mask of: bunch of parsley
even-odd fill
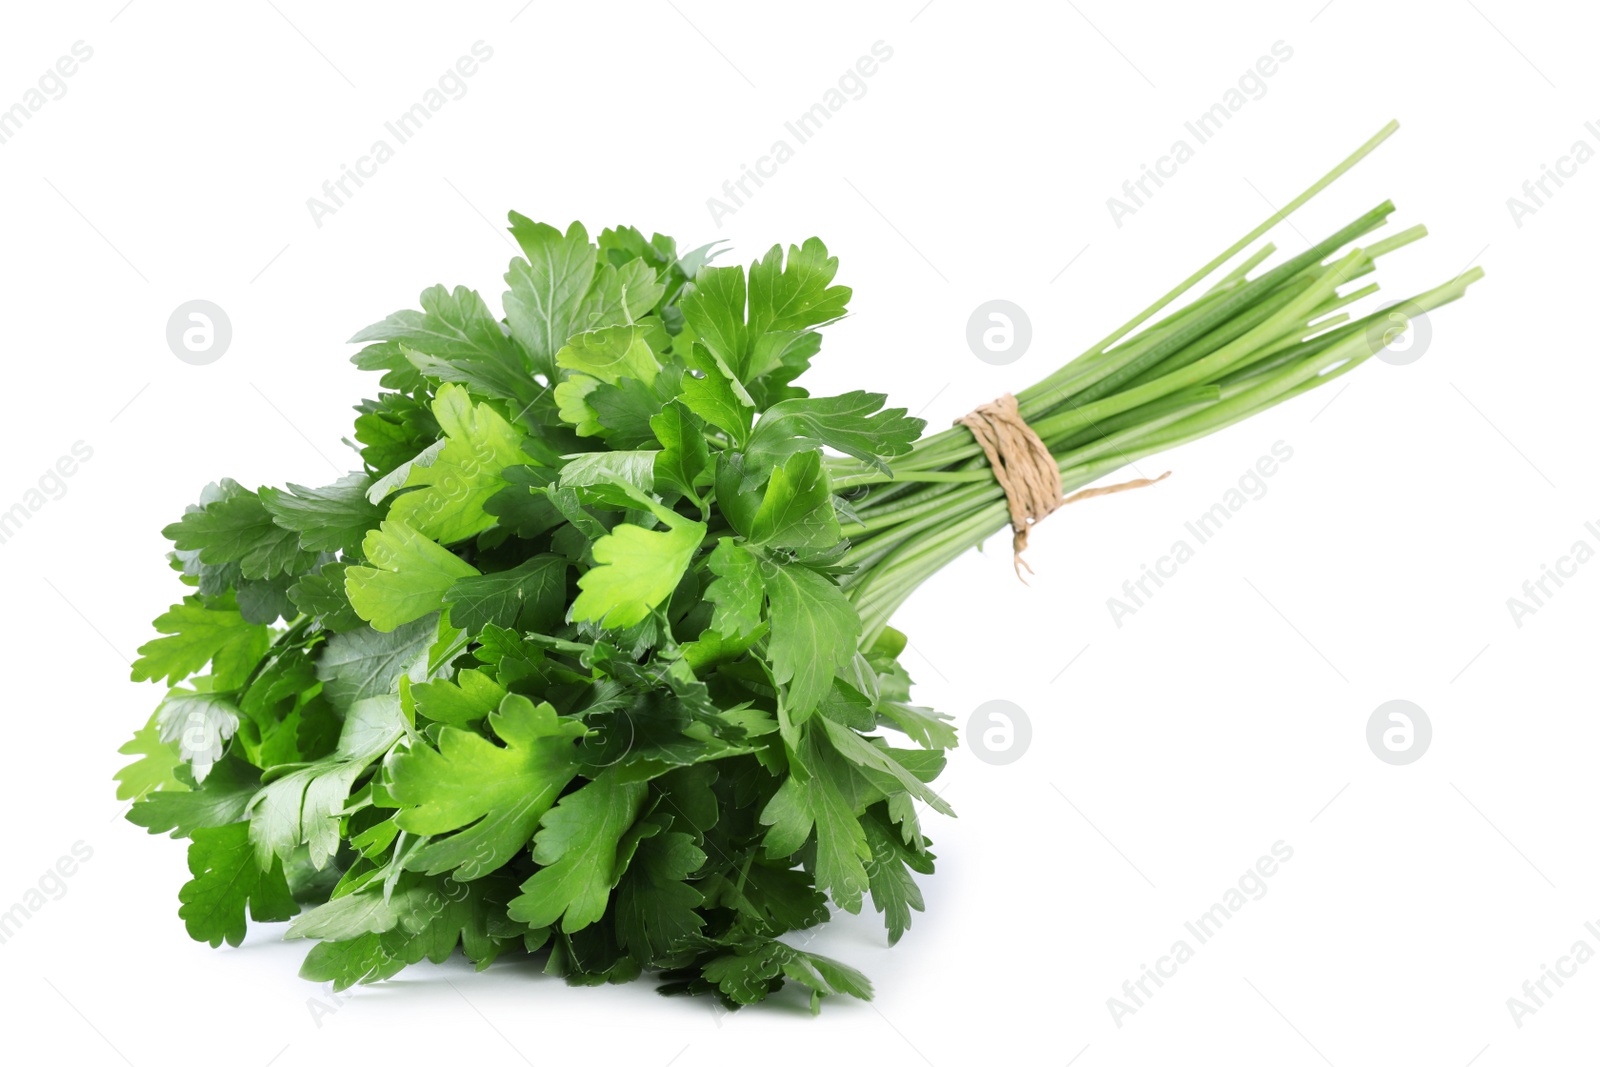
[[[895,942],[923,902],[911,873],[934,869],[915,803],[951,812],[931,786],[956,735],[943,718],[913,705],[892,630],[862,648],[859,617],[837,582],[846,542],[821,452],[824,445],[871,465],[908,451],[924,425],[871,392],[816,399],[794,384],[850,297],[821,241],[771,251],[747,270],[707,265],[707,249],[680,255],[671,239],[630,229],[562,231],[513,214],[511,231],[524,252],[509,268],[504,327],[475,291],[442,288],[357,335],[359,366],[383,372],[380,397],[360,404],[353,434],[363,467],[329,486],[250,489],[225,479],[165,531],[189,595],[161,616],[132,673],[172,687],[126,751],[141,758],[119,775],[131,822],[191,841],[180,915],[194,939],[239,944],[247,921],[292,920],[287,937],[317,939],[302,973],[342,988],[461,950],[481,967],[505,952],[546,952],[546,970],[586,984],[664,970],[668,989],[755,1002],[790,978],[821,996],[871,994],[860,972],[778,940],[871,898]]]
[[[191,841],[179,913],[194,939],[239,944],[248,921],[290,921],[289,938],[316,938],[302,973],[341,988],[460,951],[482,967],[505,952],[543,953],[546,970],[584,984],[663,973],[666,992],[714,993],[733,1006],[760,1000],[791,979],[812,996],[872,994],[861,973],[781,939],[871,900],[895,943],[924,904],[913,874],[934,870],[919,812],[953,813],[932,786],[956,740],[946,717],[913,704],[891,615],[926,577],[1007,525],[1005,494],[965,426],[919,439],[924,424],[870,392],[811,398],[797,382],[850,297],[821,241],[772,250],[745,270],[629,228],[561,231],[512,214],[516,242],[500,319],[468,288],[425,290],[420,303],[360,332],[357,365],[382,373],[380,395],[359,405],[353,443],[363,466],[330,486],[249,489],[225,479],[165,531],[189,594],[161,616],[132,673],[170,689],[124,752],[139,758],[118,775],[133,823]],[[1318,388],[1365,363],[1418,316],[1461,297],[1482,272],[1474,269],[1401,303],[1353,318],[1347,310],[1378,287],[1341,288],[1426,234],[1420,225],[1363,245],[1395,209],[1388,201],[1272,268],[1268,243],[1228,270],[1226,264],[1392,134],[1392,123],[1286,206],[1089,350],[1015,397],[1070,490]],[[1209,280],[1190,302],[1152,322],[1169,304]]]

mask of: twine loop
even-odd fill
[[[1014,569],[1021,581],[1023,568],[1034,573],[1021,555],[1027,547],[1030,528],[1065,504],[1152,485],[1170,476],[1170,470],[1153,479],[1141,478],[1113,485],[1083,489],[1063,497],[1060,469],[1045,444],[1020,415],[1016,398],[1008,392],[954,421],[970,430],[986,456],[1007,501],[1013,532]]]

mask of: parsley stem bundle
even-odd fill
[[[472,289],[439,287],[355,336],[357,366],[381,373],[378,395],[356,406],[353,470],[329,486],[248,487],[222,478],[164,530],[184,595],[157,619],[131,673],[165,688],[153,714],[122,751],[135,759],[117,775],[131,823],[190,842],[177,916],[195,940],[239,945],[250,922],[289,922],[286,938],[314,940],[301,974],[341,989],[460,952],[479,967],[514,956],[579,985],[659,975],[662,990],[751,1004],[792,983],[810,998],[872,996],[867,977],[790,936],[871,901],[895,944],[924,905],[917,878],[935,869],[923,815],[954,813],[933,785],[957,739],[948,716],[913,704],[891,615],[929,575],[1005,527],[1011,509],[984,448],[965,425],[921,438],[924,423],[866,390],[815,398],[797,384],[851,296],[821,240],[770,250],[746,269],[631,228],[562,230],[511,214],[517,246],[499,316]],[[1390,134],[1392,125],[1275,215],[1100,342],[1009,402],[1049,453],[1033,452],[1054,507],[1053,459],[1065,494],[1324,384],[1370,359],[1399,324],[1382,311],[1351,317],[1378,259],[1424,236],[1421,226],[1369,241],[1394,208],[1386,202],[1276,267],[1270,243],[1226,265]],[[1405,303],[1413,316],[1457,299],[1481,272],[1471,271]]]
[[[1363,246],[1357,243],[1384,224],[1395,205],[1386,201],[1297,256],[1255,275],[1276,249],[1267,243],[1185,306],[1146,326],[1152,317],[1215,274],[1233,257],[1342,174],[1397,128],[1393,122],[1310,188],[1104,340],[1017,396],[1020,412],[1057,461],[1066,494],[1100,479],[1126,465],[1214,432],[1352,371],[1410,324],[1386,308],[1352,320],[1343,308],[1377,291],[1372,283],[1341,294],[1338,289],[1372,272],[1378,258],[1426,236],[1420,225]],[[844,582],[870,636],[881,631],[907,596],[948,562],[998,533],[1009,521],[1003,493],[969,430],[959,426],[924,438],[882,471],[853,459],[830,460],[835,485],[847,498],[854,518],[842,527],[852,544],[844,558],[855,566]],[[1401,303],[1406,315],[1424,313],[1460,297],[1482,271],[1474,269]]]

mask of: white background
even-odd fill
[[[81,839],[94,855],[1,951],[7,1043],[81,1063],[345,1063],[450,1055],[453,1062],[919,1062],[1405,1064],[1574,1062],[1593,1053],[1600,961],[1587,965],[1519,1028],[1505,1003],[1600,921],[1593,648],[1600,564],[1586,566],[1519,629],[1505,603],[1600,519],[1593,467],[1595,359],[1591,323],[1600,163],[1585,165],[1518,227],[1506,201],[1582,138],[1598,149],[1593,11],[1577,4],[1470,2],[1032,3],[737,4],[729,2],[361,4],[102,2],[7,7],[0,43],[0,107],[11,105],[79,39],[94,55],[0,152],[6,340],[3,511],[80,439],[94,455],[0,552],[6,659],[2,910]],[[344,339],[440,282],[502,292],[504,211],[730,241],[738,258],[820,234],[857,294],[807,384],[817,393],[876,387],[936,425],[1047,374],[1250,228],[1394,116],[1401,133],[1275,235],[1291,254],[1388,196],[1434,235],[1382,262],[1383,297],[1398,298],[1481,264],[1489,277],[1432,319],[1431,346],[1406,367],[1372,362],[1340,383],[1140,467],[1176,472],[1160,487],[1071,507],[1033,536],[1031,588],[1013,579],[1004,537],[931,581],[901,612],[920,701],[966,718],[984,700],[1013,700],[1032,720],[1032,747],[1007,767],[955,752],[943,786],[961,818],[929,820],[940,863],[912,932],[888,951],[876,915],[838,920],[810,945],[868,971],[880,994],[871,1005],[833,1001],[813,1020],[793,997],[730,1016],[633,986],[575,990],[522,964],[421,966],[315,1014],[323,990],[295,976],[304,949],[258,929],[240,950],[191,944],[175,914],[184,846],[120,822],[111,776],[159,692],[126,680],[151,619],[180,594],[159,533],[210,479],[321,484],[349,466],[350,405],[377,385],[348,364]],[[1116,627],[1105,604],[1280,439],[1294,457],[1145,607]],[[880,39],[894,54],[827,126],[719,229],[705,204]],[[315,226],[305,203],[481,39],[494,58],[342,208]],[[1107,1002],[1280,839],[1294,858],[1137,1013],[1114,1024]],[[1281,40],[1294,56],[1121,228],[1105,204]],[[998,296],[1028,309],[1035,337],[1022,361],[996,368],[973,357],[962,335],[973,307]],[[232,348],[209,367],[180,363],[163,339],[171,310],[194,297],[219,303],[233,323]],[[1433,747],[1412,766],[1380,763],[1364,741],[1369,714],[1395,697],[1417,702],[1433,720]]]

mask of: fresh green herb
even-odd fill
[[[923,423],[867,391],[813,398],[797,383],[851,296],[821,241],[772,250],[746,268],[711,265],[711,253],[629,228],[563,231],[511,215],[522,254],[509,267],[501,321],[474,291],[441,287],[357,335],[357,365],[382,373],[380,395],[359,405],[354,437],[362,468],[326,487],[248,488],[224,479],[166,530],[187,595],[160,616],[132,674],[170,687],[153,716],[122,751],[138,758],[117,776],[134,824],[191,840],[179,914],[194,939],[239,944],[248,921],[291,921],[288,937],[316,939],[302,973],[342,988],[461,951],[482,967],[504,953],[542,953],[547,970],[577,983],[617,982],[658,971],[666,992],[713,993],[732,1006],[758,1001],[791,980],[811,997],[872,995],[864,975],[780,938],[871,902],[896,943],[924,905],[915,875],[934,871],[922,813],[954,814],[933,786],[957,737],[946,716],[913,705],[891,614],[928,575],[1006,525],[1004,493],[964,427],[922,437]],[[1342,311],[1375,287],[1339,291],[1423,230],[1357,246],[1393,209],[1385,203],[1307,252],[1261,272],[1270,244],[1213,280],[1229,261],[1368,152],[1392,126],[1277,214],[1098,344],[1019,396],[1021,412],[1054,454],[1069,492],[1142,457],[1209,433],[1349,372],[1381,348],[1386,317]],[[1410,301],[1424,312],[1461,295],[1476,270]],[[1213,284],[1174,313],[1149,321],[1207,278]]]

